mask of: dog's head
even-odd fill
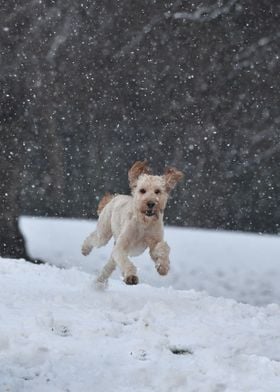
[[[183,177],[183,173],[175,168],[167,168],[162,176],[152,175],[151,169],[147,166],[147,161],[136,161],[128,173],[129,182],[134,199],[134,204],[137,210],[145,217],[144,221],[157,220],[164,211],[170,192]]]

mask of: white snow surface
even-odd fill
[[[236,284],[240,290],[225,290],[226,295],[240,293],[246,279],[255,279],[254,288],[260,280],[258,275],[244,277],[246,273],[261,269],[264,280],[269,278],[272,283],[277,279],[277,262],[276,255],[279,248],[279,238],[270,237],[168,228],[165,235],[172,249],[172,268],[169,278],[164,279],[157,274],[147,255],[137,258],[141,283],[136,286],[126,286],[117,274],[110,280],[108,290],[97,291],[94,285],[95,271],[106,259],[111,246],[86,258],[78,256],[81,240],[94,227],[95,222],[34,219],[24,218],[21,223],[31,251],[36,256],[45,257],[52,265],[36,265],[19,260],[0,259],[0,392],[151,392],[280,392],[280,307],[276,303],[263,306],[254,306],[221,297],[208,295],[206,285],[203,292],[186,289],[198,280],[202,268],[201,280],[203,285],[207,273],[211,291],[218,282],[226,282],[226,277],[243,277]],[[234,259],[244,253],[243,258],[237,259],[234,265],[237,270],[244,268],[245,272],[236,274],[232,264]],[[211,273],[211,262],[213,271],[219,271],[222,264],[226,275]],[[268,274],[261,261],[269,261]],[[196,272],[189,279],[189,273],[192,269]],[[249,264],[250,254],[254,265]],[[60,269],[55,264],[66,267]],[[221,291],[218,287],[215,296]],[[215,259],[220,255],[222,260]]]
[[[171,247],[171,269],[167,277],[161,277],[157,274],[148,252],[132,260],[138,266],[140,282],[159,287],[171,287],[182,290],[194,289],[198,291],[204,291],[213,296],[232,298],[240,302],[249,303],[253,305],[263,305],[275,302],[280,303],[280,237],[278,236],[207,230],[189,229],[165,227],[165,238]],[[108,259],[112,250],[113,242],[99,249],[95,249],[89,256],[85,257],[81,254],[81,245],[86,236],[96,228],[96,222],[92,221],[69,219],[34,218],[22,217],[21,222],[21,227],[27,238],[30,252],[34,257],[40,257],[47,260],[50,264],[66,268],[75,267],[86,272],[97,274]],[[112,276],[116,279],[120,279],[120,273],[118,269]]]

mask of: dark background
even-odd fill
[[[274,233],[279,232],[280,214],[280,114],[279,105],[280,71],[280,0],[165,1],[161,0],[92,1],[82,0],[10,0],[1,2],[0,17],[0,81],[1,85],[0,112],[0,173],[1,177],[0,192],[0,255],[11,254],[10,240],[21,237],[16,228],[19,214],[94,218],[98,200],[105,191],[128,192],[127,171],[135,160],[147,158],[157,174],[167,165],[173,165],[185,172],[185,179],[174,192],[166,214],[166,223],[177,225]]]

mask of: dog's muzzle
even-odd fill
[[[154,202],[150,201],[148,202],[147,203],[147,207],[148,207],[146,211],[145,215],[149,217],[155,216],[156,214],[155,208],[154,208],[156,204]]]

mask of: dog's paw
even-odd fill
[[[99,291],[103,291],[107,289],[108,287],[108,280],[106,280],[96,279],[94,282],[94,286],[95,290]]]
[[[124,282],[128,285],[137,285],[139,281],[138,277],[135,275],[129,275],[124,278]]]
[[[164,276],[165,274],[166,276],[170,268],[169,263],[160,264],[162,263],[157,263],[156,266],[157,271],[160,275]]]
[[[93,246],[88,243],[87,240],[85,240],[82,246],[82,247],[81,251],[84,256],[86,256],[92,251],[93,247]]]

